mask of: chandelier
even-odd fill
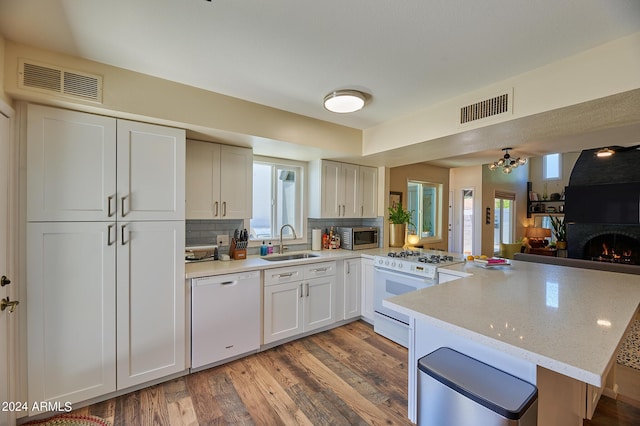
[[[502,172],[506,174],[510,174],[514,168],[516,168],[527,163],[527,159],[518,157],[514,158],[508,152],[513,148],[504,148],[501,150],[505,151],[504,156],[495,162],[488,165],[489,169],[493,171],[502,168]]]

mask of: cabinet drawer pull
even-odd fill
[[[300,286],[300,298],[303,298],[303,283],[301,283]]]
[[[112,201],[114,197],[115,196],[108,196],[108,217],[112,217],[114,214],[114,212],[112,212]]]
[[[309,297],[309,288],[310,286],[308,282],[306,284],[306,297]]]
[[[125,229],[126,225],[121,225],[121,245],[126,245],[127,241],[125,239]]]
[[[125,200],[127,197],[128,196],[124,196],[122,197],[121,198],[121,217],[125,217],[126,213],[125,212]]]
[[[111,234],[112,230],[115,225],[111,224],[109,225],[108,226],[108,246],[111,246],[116,242],[111,240]]]
[[[217,217],[219,213],[219,203],[217,200],[214,204],[215,214],[214,212],[214,217]]]
[[[321,268],[316,268],[309,270],[312,272],[325,272],[329,269],[331,269],[328,267],[325,267]]]
[[[288,273],[285,273],[273,275],[273,277],[281,278],[285,277],[289,277],[293,276],[294,273],[292,272]]]
[[[225,200],[222,204],[222,216],[225,217],[226,217],[226,202]]]

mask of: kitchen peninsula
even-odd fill
[[[510,267],[483,268],[471,262],[450,266],[446,272],[461,277],[456,280],[386,300],[386,306],[408,315],[411,319],[409,359],[409,419],[417,420],[417,360],[440,347],[449,347],[539,386],[538,425],[582,425],[583,418],[590,418],[604,388],[615,384],[615,356],[629,326],[637,312],[640,301],[640,282],[635,275],[513,261]]]

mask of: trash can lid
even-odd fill
[[[442,347],[418,360],[418,366],[419,370],[459,393],[508,419],[517,420],[521,418],[527,410],[537,399],[537,390],[536,386],[510,374],[447,347]]]

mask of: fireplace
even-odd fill
[[[640,152],[637,147],[629,148],[613,147],[616,152],[613,156],[604,159],[596,157],[596,150],[583,151],[577,161],[572,172],[568,186],[565,191],[565,220],[567,224],[568,257],[572,258],[633,265],[640,265],[640,166]]]
[[[584,246],[583,258],[592,260],[605,262],[638,265],[640,262],[638,248],[640,245],[640,241],[630,236],[618,233],[606,234],[595,236],[588,241]]]

